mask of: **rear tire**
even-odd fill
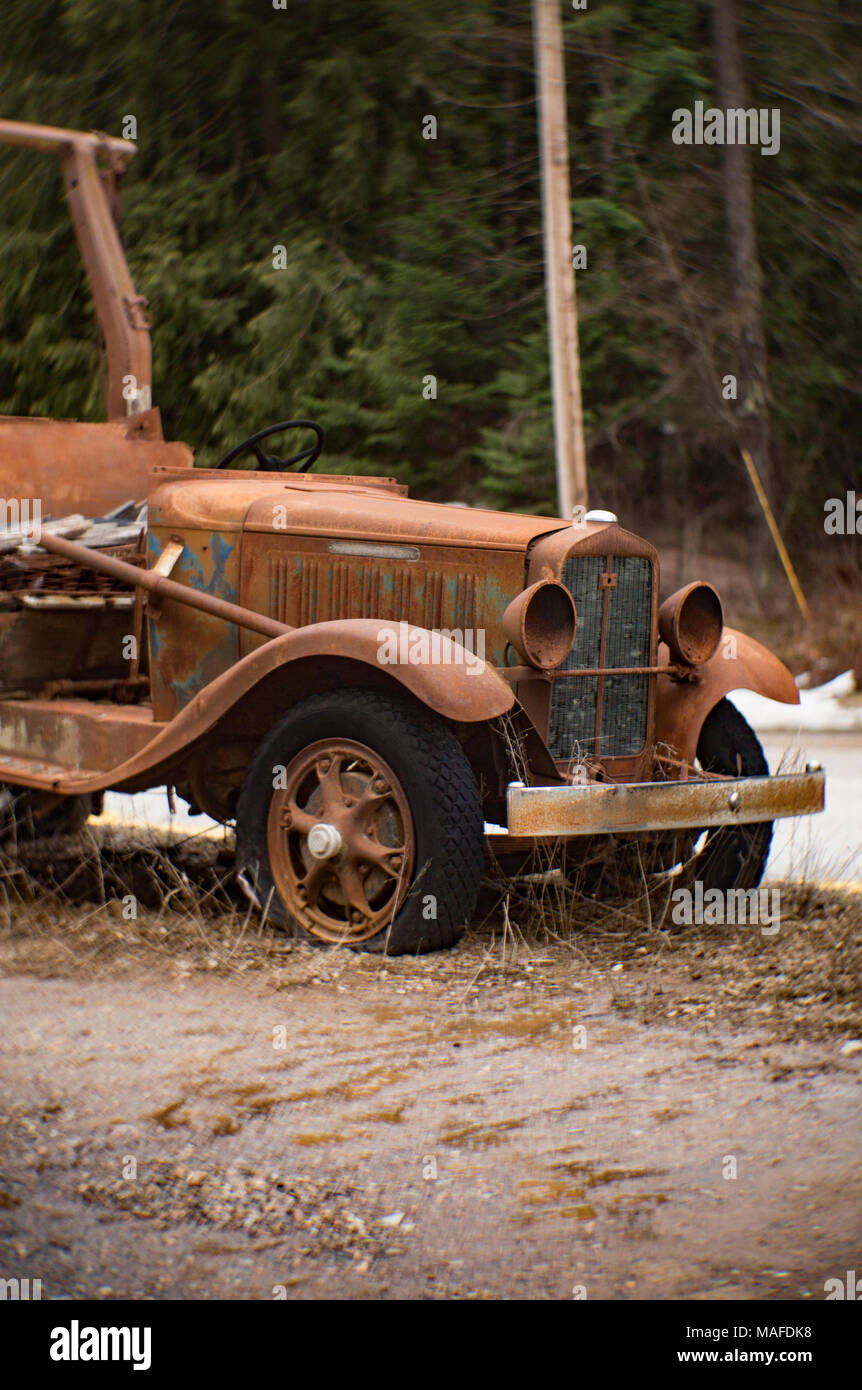
[[[28,842],[73,834],[82,829],[93,810],[93,799],[90,795],[62,796],[7,785],[0,785],[0,840],[19,840]]]
[[[355,946],[369,952],[418,953],[451,946],[458,940],[476,905],[483,863],[484,824],[478,788],[468,760],[451,730],[432,714],[401,699],[359,688],[318,694],[297,705],[263,740],[247,771],[237,806],[237,864],[270,919],[308,940]]]

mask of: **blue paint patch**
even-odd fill
[[[185,579],[195,590],[234,602],[238,601],[235,585],[230,582],[227,573],[227,568],[233,554],[234,546],[217,533],[212,533],[209,538],[212,561],[212,573],[210,579],[206,580],[201,556],[187,547],[178,561],[175,577]]]

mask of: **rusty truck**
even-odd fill
[[[0,539],[0,776],[4,830],[52,836],[81,825],[104,794],[167,786],[218,822],[234,823],[238,874],[269,919],[306,939],[398,954],[451,946],[472,916],[488,854],[508,873],[522,871],[536,847],[558,846],[564,871],[588,895],[630,872],[636,885],[698,879],[707,887],[751,890],[764,872],[774,820],[816,812],[823,807],[824,774],[818,766],[770,776],[759,741],[727,696],[740,687],[789,704],[800,698],[790,671],[760,643],[726,626],[720,597],[708,583],[693,582],[660,602],[656,548],[603,511],[551,519],[415,500],[395,478],[312,472],[326,442],[319,423],[297,418],[256,429],[213,467],[198,467],[189,445],[165,441],[152,392],[150,315],[131,280],[118,230],[118,185],[136,147],[109,136],[3,121],[0,143],[57,155],[105,349],[107,418],[103,423],[0,417],[0,481],[8,515]]]

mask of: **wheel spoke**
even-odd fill
[[[348,812],[350,820],[353,824],[366,824],[370,818],[391,795],[391,791],[387,786],[385,790],[375,790],[376,785],[381,782],[379,778],[370,778],[360,796]]]
[[[273,877],[290,914],[305,930],[325,941],[367,941],[395,918],[409,888],[415,855],[410,807],[395,775],[377,752],[349,739],[330,738],[315,743],[286,766],[285,787],[272,800],[268,825],[268,844]],[[328,831],[331,852],[319,860],[316,853],[326,853],[324,837],[312,852],[306,838],[321,822]]]
[[[321,790],[322,806],[322,819],[329,819],[334,810],[344,810],[344,795],[341,778],[342,754],[336,753],[316,761],[315,769]]]
[[[352,860],[345,860],[337,869],[339,880],[345,899],[346,903],[351,910],[360,914],[363,919],[368,919],[374,915],[374,910],[368,902],[363,882],[356,865]]]
[[[319,818],[312,815],[297,806],[295,802],[291,802],[282,808],[279,818],[279,822],[282,828],[287,831],[296,831],[306,836],[313,826],[318,823]]]
[[[392,878],[398,879],[402,871],[404,851],[402,847],[392,847],[379,844],[366,835],[354,841],[354,852],[364,860],[371,863]]]
[[[306,902],[309,907],[316,907],[319,901],[320,893],[324,883],[331,873],[332,867],[330,861],[315,860],[308,869],[305,875],[299,882],[298,887],[304,891]]]

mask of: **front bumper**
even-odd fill
[[[810,765],[805,772],[759,777],[616,784],[598,783],[560,787],[527,786],[517,781],[509,784],[507,792],[508,835],[520,838],[557,837],[701,828],[766,821],[815,813],[824,809],[825,773]]]

